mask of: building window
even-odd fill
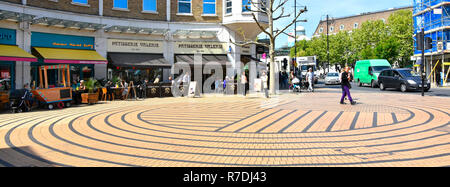
[[[87,4],[87,0],[72,0],[73,3],[83,4]]]
[[[330,32],[334,32],[334,27],[332,25],[330,28]]]
[[[226,14],[231,14],[232,12],[232,0],[226,0]]]
[[[251,1],[253,0],[242,0],[242,12],[250,12],[251,10]]]
[[[344,30],[345,28],[344,24],[343,26],[342,24],[340,27],[340,30]]]
[[[88,0],[72,0],[73,3],[82,4],[88,4]]]
[[[203,14],[214,15],[216,14],[216,0],[203,0]]]
[[[126,9],[128,9],[128,0],[114,0],[113,3],[113,8]]]
[[[189,14],[191,13],[191,0],[178,0],[178,13],[182,13]]]
[[[382,18],[381,21],[382,19],[383,23],[386,23],[386,19]]]
[[[354,23],[354,29],[356,29],[360,26],[359,25],[358,23]]]
[[[143,11],[145,11],[156,12],[157,10],[157,0],[143,0]]]
[[[319,31],[319,33],[323,33],[323,28],[320,28]]]

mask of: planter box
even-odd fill
[[[94,104],[98,103],[99,99],[99,94],[98,92],[96,93],[82,93],[81,95],[82,103],[85,104]]]

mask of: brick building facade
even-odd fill
[[[412,12],[412,7],[404,7],[402,8],[398,8],[380,11],[374,12],[362,13],[362,14],[345,17],[337,18],[329,18],[329,23],[328,27],[329,31],[328,34],[336,34],[342,31],[347,31],[351,32],[352,30],[360,27],[363,22],[370,21],[380,20],[387,21],[390,15],[395,12],[399,10],[411,10]],[[317,37],[323,34],[327,34],[327,20],[321,20],[316,29],[312,37]]]

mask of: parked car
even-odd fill
[[[337,72],[330,72],[326,75],[325,80],[325,85],[331,85],[340,84],[341,82],[339,77],[339,73]]]
[[[383,70],[380,74],[378,79],[378,83],[380,88],[380,90],[385,90],[387,88],[394,88],[399,89],[403,92],[405,92],[411,90],[421,90],[422,88],[422,83],[421,76],[417,73],[411,69],[405,68],[401,68],[403,69],[393,69]],[[424,86],[425,87],[424,91],[426,92],[429,91],[430,87],[430,83],[427,81]]]
[[[354,80],[357,82],[358,86],[362,86],[363,84],[367,84],[374,88],[377,86],[379,73],[383,70],[392,68],[390,64],[387,60],[381,59],[377,59],[379,60],[363,60],[356,62],[354,73]]]

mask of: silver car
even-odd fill
[[[330,74],[329,72],[325,78],[325,85],[331,85],[340,84],[341,82],[339,77],[339,73],[335,72],[330,72]]]

